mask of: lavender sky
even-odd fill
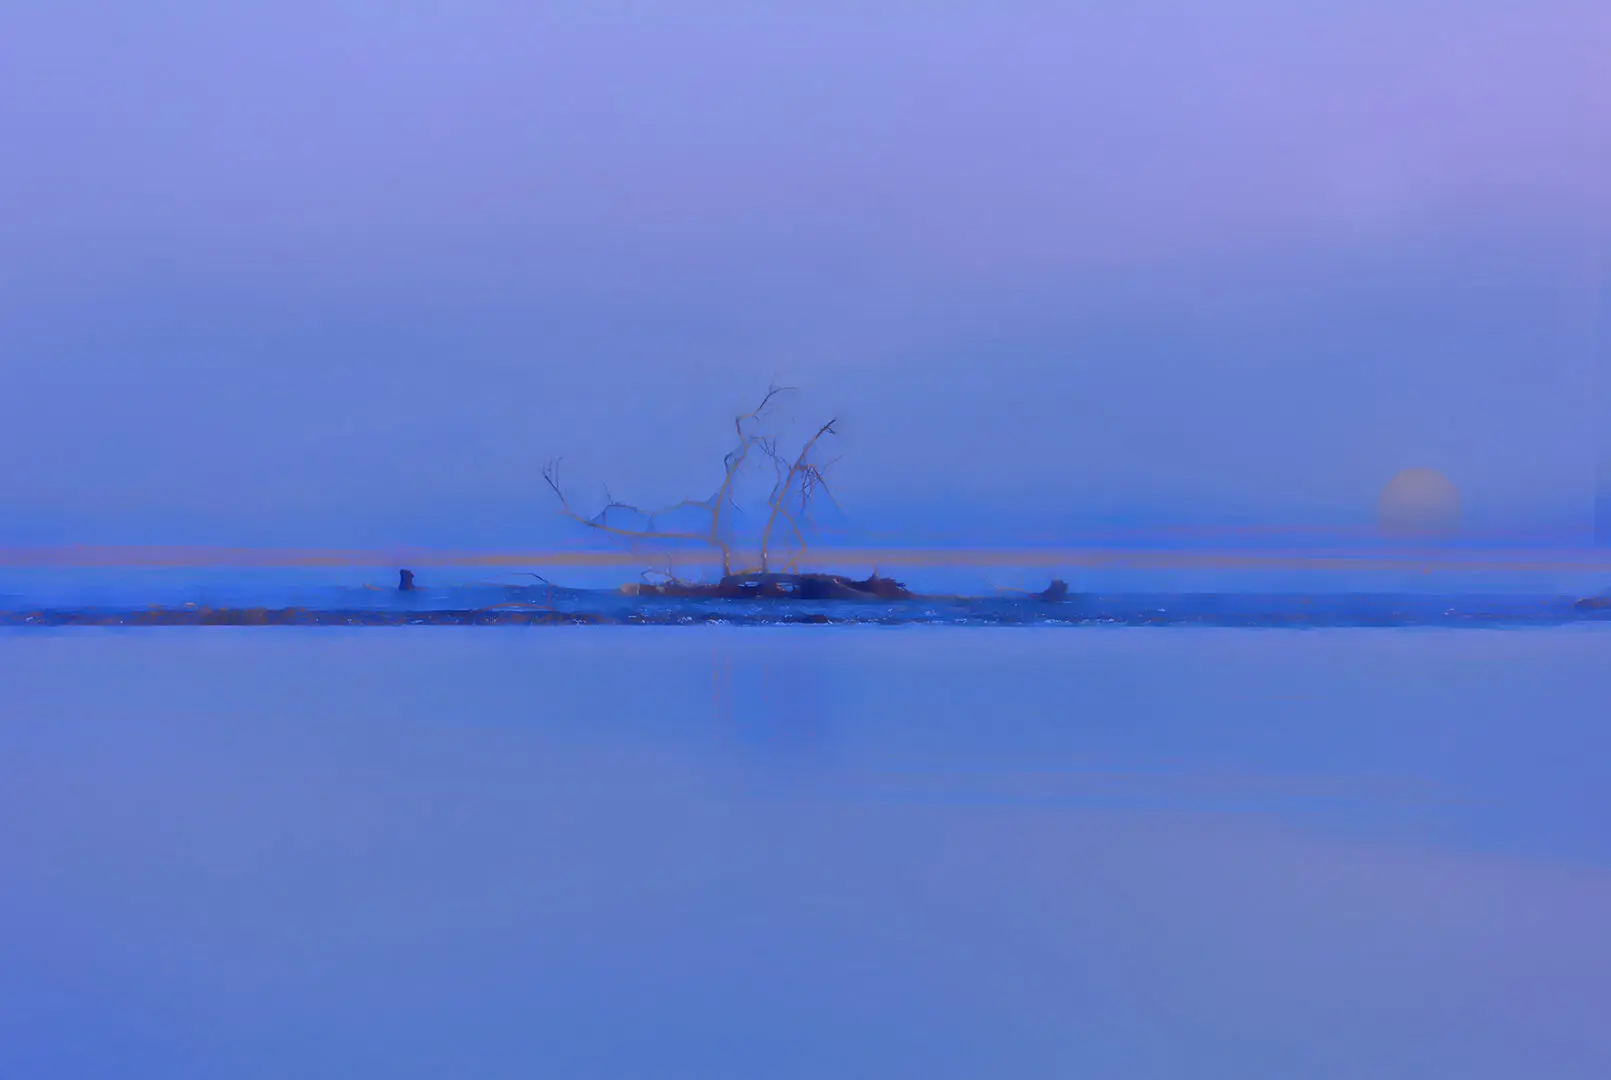
[[[302,2],[96,4],[21,0],[0,11],[0,541],[532,545],[571,536],[543,495],[540,463],[562,453],[581,498],[602,489],[652,502],[713,489],[731,417],[776,378],[801,385],[797,420],[844,416],[839,494],[858,526],[892,535],[1056,538],[1123,523],[1368,525],[1378,489],[1403,466],[1441,468],[1460,487],[1472,530],[1581,538],[1592,514],[1597,428],[1611,430],[1611,393],[1594,378],[1611,264],[1611,8],[1600,1],[1184,4],[878,3],[790,5]]]

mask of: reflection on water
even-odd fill
[[[1611,991],[1611,798],[1602,784],[1611,635],[1601,628],[1505,632],[572,629],[528,630],[17,632],[0,641],[0,1076],[960,1076],[1001,1075],[1248,1076],[1606,1076],[1611,1044],[1598,1007]]]

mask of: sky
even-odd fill
[[[1456,483],[1471,531],[1581,539],[1591,524],[1597,457],[1611,478],[1611,294],[1610,8],[1594,0],[1217,4],[815,3],[809,5],[321,2],[101,4],[18,1],[0,12],[0,472],[0,542],[541,546],[575,536],[540,482],[541,464],[561,454],[577,500],[671,501],[715,488],[733,417],[776,381],[801,387],[787,415],[802,428],[840,416],[835,482],[848,519],[870,536],[1061,540],[1123,525],[1369,525],[1380,487],[1403,467],[1437,468]]]

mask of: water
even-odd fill
[[[976,629],[949,627],[10,630],[0,642],[0,1076],[429,1077],[1524,1076],[1611,1075],[1611,838],[1607,838],[1611,627],[1519,630]]]

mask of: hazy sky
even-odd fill
[[[579,493],[662,499],[714,488],[731,416],[776,377],[801,385],[800,423],[837,411],[845,418],[839,487],[848,511],[870,526],[959,531],[1120,521],[1367,523],[1381,483],[1410,464],[1443,469],[1460,487],[1473,528],[1582,530],[1589,520],[1596,423],[1611,427],[1610,393],[1594,385],[1595,337],[1611,266],[1611,8],[1598,0],[1213,4],[813,3],[808,5],[439,3],[103,4],[22,1],[0,12],[0,543],[64,540],[527,545],[569,536],[540,488],[540,463],[563,452]]]

